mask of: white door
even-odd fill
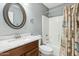
[[[47,17],[43,15],[42,18],[42,39],[44,44],[46,44],[46,42],[49,38],[49,22],[48,17]]]

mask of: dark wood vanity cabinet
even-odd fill
[[[39,52],[38,44],[38,40],[33,42],[32,42],[21,46],[7,51],[2,53],[0,53],[0,56],[38,56]]]

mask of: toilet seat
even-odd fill
[[[52,54],[53,50],[52,48],[46,45],[41,45],[40,44],[39,49],[41,53],[49,55]]]

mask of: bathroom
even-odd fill
[[[65,48],[61,48],[63,47],[61,46],[65,44],[61,41],[63,41],[67,43],[69,42],[63,40],[61,39],[66,39],[64,35],[66,35],[65,30],[64,32],[66,26],[68,26],[69,32],[70,33],[66,33],[69,35],[70,35],[71,31],[70,31],[71,29],[70,25],[71,23],[69,23],[69,26],[67,23],[66,19],[69,18],[67,19],[72,19],[72,21],[74,17],[70,18],[67,17],[66,11],[69,12],[70,10],[66,8],[70,8],[68,6],[72,7],[71,6],[73,5],[73,10],[76,9],[76,6],[79,7],[78,4],[68,3],[0,3],[0,56],[62,56],[60,55],[64,56],[68,56],[68,55],[70,56],[75,55],[73,56],[77,55],[78,57],[79,53],[78,49],[79,45],[78,47],[78,41],[77,43],[76,41],[75,48],[73,48],[74,44],[74,43],[71,44],[73,45],[71,48],[69,52],[65,49],[69,49],[68,48],[66,43]],[[74,29],[75,35],[75,39],[77,38],[76,36],[78,36],[76,30]],[[68,39],[71,39],[72,41],[73,42],[73,38],[72,38],[69,36],[68,37]],[[73,22],[72,22],[72,30],[74,27]],[[79,27],[75,25],[75,28],[77,29],[76,27]],[[71,15],[73,14],[72,12]],[[69,22],[71,21],[67,21]],[[75,51],[76,50],[78,51]]]

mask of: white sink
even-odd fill
[[[13,48],[15,48],[22,45],[30,43],[37,40],[41,39],[41,36],[37,35],[39,36],[29,36],[25,37],[25,36],[18,39],[13,38],[15,39],[11,39],[0,41],[0,53],[4,52],[5,51],[9,50]]]

